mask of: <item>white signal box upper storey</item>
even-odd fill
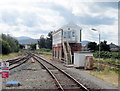
[[[53,45],[60,44],[63,42],[68,41],[70,43],[80,43],[81,41],[81,32],[82,28],[77,25],[73,23],[70,23],[66,25],[57,30],[58,31],[53,32]]]

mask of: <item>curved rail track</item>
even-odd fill
[[[27,57],[21,61],[19,62],[20,63],[8,69],[11,70],[23,64],[28,61],[31,56],[29,56]],[[15,63],[14,62],[14,64],[15,64]]]
[[[69,74],[64,71],[51,63],[46,60],[47,59],[42,58],[39,56],[35,54],[33,54],[34,56],[32,57],[36,60],[45,68],[55,81],[57,88],[61,91],[67,91],[65,90],[70,91],[89,91],[89,89],[84,86],[84,85],[79,82]]]
[[[30,54],[26,54],[26,55],[12,59],[7,60],[6,62],[9,62],[9,65],[12,65],[17,63],[27,58]]]
[[[15,66],[9,68],[9,70],[11,70],[25,63],[26,62],[28,62],[26,61],[30,59],[32,55],[28,53],[27,55],[19,57],[20,58],[11,59],[6,61],[7,63],[8,61],[10,66],[13,65]],[[17,65],[14,65],[15,64]]]

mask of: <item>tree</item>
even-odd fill
[[[18,41],[9,35],[2,34],[0,35],[1,39],[1,43],[3,43],[2,46],[2,52],[3,54],[7,54],[11,52],[18,52],[19,50],[19,45]]]
[[[34,50],[36,49],[36,43],[34,43],[30,45],[31,49]]]
[[[25,48],[25,46],[21,44],[19,46],[20,50],[21,49]]]
[[[52,49],[52,31],[48,33],[48,36],[46,40],[46,48],[51,49]]]
[[[43,48],[52,49],[52,31],[50,31],[47,36],[47,38],[43,38],[45,37],[42,35],[40,36],[40,40],[38,42],[39,48]]]
[[[95,42],[89,42],[88,45],[89,50],[94,51],[98,50],[97,49],[97,43]]]
[[[10,47],[8,43],[6,41],[2,40],[2,54],[6,54],[10,53]]]
[[[40,48],[46,48],[45,39],[43,35],[40,36],[40,40],[38,40],[39,49]]]
[[[9,35],[7,35],[6,38],[6,40],[10,46],[11,53],[12,52],[18,52],[19,50],[19,45],[18,41]]]
[[[110,51],[110,47],[111,46],[107,45],[107,41],[104,40],[104,41],[100,43],[100,50],[103,51]],[[98,46],[99,46],[99,45],[98,44]]]

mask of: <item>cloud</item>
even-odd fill
[[[106,25],[97,25],[99,26],[91,25],[81,25],[82,28],[83,26],[82,35],[82,40],[85,40],[94,41],[98,43],[99,39],[99,32],[101,35],[101,41],[107,40],[108,42],[109,43],[114,42],[112,43],[118,44],[118,22],[115,22],[112,26]],[[96,31],[92,31],[91,28],[94,28],[98,30]]]
[[[113,8],[118,9],[118,2],[114,2],[116,1],[112,2],[96,2],[96,5],[101,6],[103,8]]]
[[[0,33],[8,33],[14,36],[26,36],[34,38],[39,38],[41,34],[47,35],[48,32],[51,31],[59,29],[59,28],[68,23],[72,21],[73,22],[83,27],[83,39],[86,40],[91,40],[98,41],[98,38],[97,33],[95,33],[91,32],[89,28],[94,27],[103,31],[104,32],[101,37],[104,39],[108,40],[109,42],[113,41],[113,42],[117,43],[117,38],[116,38],[118,31],[117,27],[118,15],[118,11],[117,3],[113,2],[82,2],[79,0],[54,0],[19,0],[21,1],[15,0],[5,0],[0,2]],[[93,0],[88,0],[91,1],[95,1]]]
[[[89,25],[100,25],[101,24],[110,25],[114,24],[115,20],[114,18],[103,17],[97,16],[98,17],[93,17],[86,15],[85,16],[79,17],[77,18],[81,21],[78,21],[82,24]]]

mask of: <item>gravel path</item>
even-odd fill
[[[31,60],[28,60],[30,61],[24,64],[19,67],[17,67],[17,68],[10,71],[10,77],[6,80],[9,81],[17,81],[21,82],[22,85],[18,87],[5,87],[4,83],[3,85],[3,88],[8,89],[49,89],[56,88],[53,80],[50,76],[46,71],[47,70],[42,69],[40,64],[36,61],[34,62],[36,63],[31,63]]]

